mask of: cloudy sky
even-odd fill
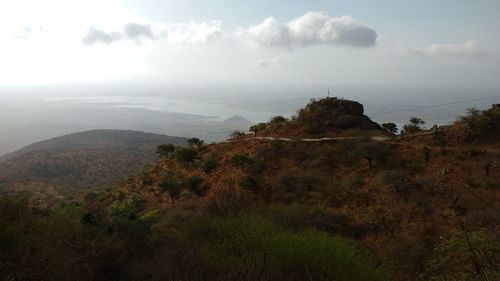
[[[228,85],[242,87],[253,85],[268,86],[312,86],[323,85],[443,88],[463,88],[487,90],[498,90],[500,73],[500,0],[427,0],[413,1],[391,0],[317,0],[313,1],[285,0],[89,0],[1,0],[0,5],[0,86],[48,85],[92,83],[148,83],[176,87]]]

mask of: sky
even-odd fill
[[[0,86],[76,85],[117,84],[138,83],[171,87],[202,87],[217,86],[240,87],[311,87],[341,86],[426,88],[445,89],[472,89],[480,91],[499,91],[500,63],[500,0],[423,0],[417,1],[395,0],[308,1],[288,0],[258,0],[250,1],[228,0],[82,0],[1,0],[0,5]]]

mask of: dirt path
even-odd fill
[[[255,137],[250,137],[240,138],[237,140],[243,140],[247,141],[256,140],[261,140],[291,142],[320,142],[341,141],[348,140],[365,139],[368,137],[334,137],[312,138],[290,138],[268,137]],[[418,145],[406,144],[402,143],[399,145],[407,145],[412,148],[417,149],[427,149],[435,151],[469,151],[471,147],[440,147],[425,145]],[[374,141],[382,142],[394,140],[399,140],[403,138],[401,137],[372,136],[368,138]],[[489,153],[496,153],[500,154],[500,149],[490,148],[476,147],[481,151]],[[434,132],[426,132],[425,133],[415,134],[410,137],[415,137],[432,135]],[[222,142],[227,143],[234,140],[230,139]]]
[[[347,140],[366,139],[367,137],[333,137],[313,138],[286,138],[266,137],[245,137],[247,138],[242,138],[238,140],[267,140],[272,141],[277,140],[287,142],[321,142],[336,141]],[[369,137],[367,138],[369,138],[375,141],[388,141],[394,139],[394,138],[385,137],[381,136],[372,136],[374,137]],[[229,142],[232,140],[228,140],[224,142]]]

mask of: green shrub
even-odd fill
[[[367,259],[366,255],[351,242],[314,230],[293,231],[287,230],[259,217],[251,215],[238,216],[240,217],[224,218],[209,217],[198,220],[190,224],[188,231],[193,239],[202,245],[201,254],[204,261],[213,265],[218,280],[305,280],[368,281],[387,280],[384,274]]]
[[[266,123],[259,123],[250,127],[249,131],[254,133],[255,136],[257,136],[258,132],[265,130],[268,126],[268,124]]]
[[[474,147],[470,147],[469,149],[469,153],[471,157],[473,157],[480,156],[483,152],[484,154],[484,150],[483,150],[479,148]]]
[[[108,198],[109,194],[106,192],[100,191],[102,192],[90,191],[84,195],[83,202],[85,203],[89,203],[103,201]]]
[[[239,185],[243,188],[246,189],[254,191],[257,189],[259,181],[256,177],[249,175],[251,176],[247,176],[242,179]]]
[[[133,218],[135,217],[139,207],[142,202],[142,199],[140,195],[136,193],[133,193],[122,201],[118,201],[113,203],[110,207],[110,212],[112,216],[123,218]]]
[[[394,123],[384,123],[380,125],[382,126],[382,128],[387,131],[391,133],[395,133],[394,134],[398,132],[398,129],[396,124]]]
[[[203,178],[196,176],[192,176],[194,177],[188,177],[184,182],[185,187],[191,192],[194,193],[199,194],[201,186],[204,180]]]
[[[177,148],[175,152],[175,156],[178,161],[185,162],[192,162],[196,160],[198,156],[198,152],[196,149],[190,148]]]
[[[97,224],[97,220],[95,216],[92,214],[87,212],[87,213],[84,214],[81,219],[81,223],[85,225],[95,225]]]
[[[500,109],[492,109],[484,111],[480,111],[476,109],[472,108],[468,110],[467,115],[461,117],[460,120],[461,122],[466,124],[469,130],[468,135],[468,140],[496,140],[500,135]]]
[[[212,154],[209,154],[205,157],[201,166],[202,170],[206,173],[208,173],[215,169],[217,166],[218,161],[218,157],[216,154],[210,153]]]
[[[428,262],[425,269],[426,274],[423,276],[426,280],[437,281],[460,280],[482,281],[483,280],[500,280],[500,243],[495,235],[489,233],[485,230],[466,232],[459,230],[455,230],[449,236],[444,238],[439,245],[435,248],[433,256]],[[477,272],[479,268],[481,272]]]
[[[280,150],[283,146],[283,142],[279,140],[272,140],[270,143],[270,145],[272,149],[272,150],[276,151]]]
[[[157,147],[157,153],[162,157],[169,157],[175,150],[175,146],[171,144],[162,144]]]
[[[244,137],[247,135],[243,132],[238,130],[233,132],[232,131],[231,136],[233,138],[237,138]]]
[[[204,142],[204,141],[198,138],[189,138],[191,139],[187,139],[189,140],[187,141],[190,147],[201,148],[203,146]]]
[[[241,166],[245,166],[247,167],[255,163],[255,160],[245,155],[236,155],[231,158],[231,161],[237,165]]]
[[[161,189],[169,194],[173,202],[179,199],[181,194],[181,186],[179,182],[175,179],[171,178],[167,178],[162,181],[159,185]]]
[[[408,124],[404,125],[403,128],[402,134],[414,134],[419,132],[422,131],[423,128],[422,127],[425,123],[426,122],[421,119],[416,117],[411,117]]]
[[[270,121],[270,124],[277,124],[286,122],[288,120],[285,117],[281,116],[274,116],[276,117],[272,117]]]

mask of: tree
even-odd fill
[[[159,185],[161,189],[169,194],[173,203],[175,201],[180,198],[181,191],[181,187],[178,181],[174,179],[170,178],[166,178],[168,179],[163,180]]]
[[[176,159],[182,162],[193,162],[198,156],[198,151],[192,148],[178,148],[177,150],[176,148],[175,155]]]
[[[276,124],[285,122],[288,120],[285,117],[281,116],[276,116],[272,118],[271,117],[270,123],[272,124]]]
[[[196,138],[191,138],[187,141],[190,147],[201,148],[203,146],[204,142],[204,141],[200,139],[195,137]]]
[[[170,156],[175,150],[175,146],[171,144],[162,144],[157,147],[157,155],[158,153],[161,157],[165,157],[166,158]]]
[[[395,133],[394,134],[398,132],[398,129],[396,124],[394,123],[385,123],[381,124],[382,128],[391,133]]]
[[[422,127],[425,123],[426,122],[421,119],[416,117],[411,117],[408,124],[405,125],[404,124],[402,133],[405,134],[414,134],[418,132],[422,131],[423,127]]]
[[[259,123],[250,127],[249,131],[254,133],[255,136],[257,136],[258,132],[264,130],[268,127],[268,124],[266,123],[260,122],[262,123]]]
[[[245,133],[238,130],[236,131],[234,131],[231,135],[232,139],[233,138],[245,137],[246,135]]]

